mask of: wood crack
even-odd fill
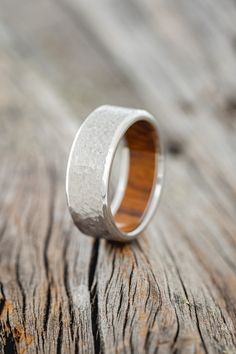
[[[7,302],[3,288],[3,284],[0,282],[1,297],[0,300],[0,352],[6,354],[16,354],[18,353],[17,349],[17,345],[13,331],[10,323],[8,310],[6,308]]]
[[[68,302],[68,306],[70,318],[70,329],[72,342],[74,339],[74,332],[75,316],[73,306],[73,302],[69,285],[69,277],[70,275],[68,270],[68,266],[69,266],[66,258],[67,248],[68,250],[68,245],[67,238],[64,245],[64,247],[63,256],[65,264],[64,265],[64,272],[63,276],[64,284]]]
[[[197,327],[202,343],[204,349],[207,354],[208,354],[208,352],[206,344],[204,339],[203,336],[200,326],[200,323],[197,311],[197,305],[195,301],[194,296],[193,298],[194,310],[196,318],[196,323]]]
[[[91,258],[89,268],[89,272],[88,276],[90,296],[91,306],[91,316],[92,328],[94,347],[94,352],[96,353],[100,353],[101,349],[101,345],[99,328],[98,311],[98,302],[97,283],[95,279],[96,269],[98,260],[99,248],[100,243],[99,239],[95,239],[97,240],[94,240],[93,246],[91,254]]]
[[[48,255],[47,255],[50,239],[52,235],[52,231],[54,219],[55,196],[56,190],[55,185],[56,187],[56,173],[49,166],[48,170],[49,174],[49,218],[47,230],[44,245],[44,253],[43,251],[44,259],[44,263],[47,280],[49,277],[49,268]]]
[[[45,310],[43,327],[45,332],[47,331],[47,327],[50,315],[51,301],[51,295],[52,277],[51,272],[49,267],[48,254],[48,249],[51,237],[52,237],[52,232],[54,220],[54,213],[56,193],[56,173],[50,165],[47,169],[48,170],[49,182],[49,217],[47,230],[44,243],[43,257],[44,261],[45,272],[48,283],[47,286],[46,297]]]
[[[63,328],[62,313],[62,309],[60,305],[59,312],[59,328],[57,340],[57,354],[61,354],[62,352],[63,336]]]
[[[51,300],[51,286],[50,281],[48,284],[46,296],[46,301],[44,313],[44,321],[43,326],[45,333],[47,330],[47,326],[49,319],[50,314]]]
[[[23,322],[25,322],[26,314],[26,295],[24,287],[21,280],[20,269],[20,259],[21,247],[17,255],[16,262],[16,280],[20,290],[22,297],[22,312]]]
[[[7,227],[7,218],[4,222],[0,231],[0,243],[3,238]]]
[[[176,332],[174,336],[172,345],[171,346],[172,350],[174,350],[176,346],[178,338],[179,338],[180,326],[180,324],[178,316],[176,307],[175,302],[173,304],[172,299],[170,288],[168,281],[167,275],[165,269],[164,271],[165,276],[168,292],[168,293],[170,301],[171,302],[175,312],[177,328],[176,327]],[[177,353],[177,349],[176,347],[176,351]]]

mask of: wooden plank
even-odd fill
[[[53,108],[53,101],[47,91],[47,86],[22,63],[17,62],[7,55],[1,55],[2,68],[1,79],[4,89],[1,96],[1,207],[1,293],[1,338],[0,351],[5,353],[41,352],[54,352],[58,351],[69,352],[75,351],[79,347],[82,352],[93,352],[92,319],[89,289],[90,256],[92,251],[91,240],[78,238],[77,232],[72,227],[66,208],[64,193],[64,182],[63,173],[66,161],[65,157],[69,147],[71,134],[75,129],[61,111],[61,116]],[[37,102],[36,93],[41,95],[50,103],[44,106]],[[86,253],[87,257],[78,256]]]
[[[0,352],[43,352],[47,353],[60,352],[78,352],[93,353],[95,348],[93,336],[96,313],[91,305],[91,288],[93,277],[93,260],[94,248],[92,239],[78,237],[78,231],[73,227],[66,205],[64,188],[65,166],[72,139],[79,124],[79,119],[94,107],[105,102],[105,98],[118,104],[127,96],[128,85],[113,66],[105,61],[101,54],[97,55],[96,51],[84,35],[58,7],[45,1],[33,6],[25,1],[25,6],[15,7],[16,12],[11,11],[12,4],[1,2],[1,33],[0,40],[1,62],[0,72],[1,90],[1,183],[1,235],[0,278],[0,310],[1,314],[0,339]],[[75,38],[78,42],[78,51],[73,43],[69,38]]]
[[[96,286],[98,294],[98,307],[102,349],[108,352],[114,347],[141,352],[145,349],[149,352],[171,352],[177,349],[181,352],[218,352],[235,350],[235,289],[235,186],[234,179],[236,164],[234,151],[235,147],[235,110],[228,109],[235,96],[235,51],[232,41],[235,36],[235,29],[229,23],[236,22],[235,4],[229,0],[223,10],[220,2],[193,2],[183,1],[179,4],[174,3],[107,1],[101,2],[68,0],[67,5],[78,11],[78,18],[85,17],[96,37],[115,59],[133,82],[146,104],[160,118],[168,139],[170,152],[176,153],[168,160],[166,190],[160,210],[145,236],[127,252],[124,265],[124,256],[103,244],[100,249],[102,256],[98,257]],[[115,326],[116,333],[111,337],[109,329]],[[147,277],[151,270],[154,278]],[[144,258],[144,267],[139,265]],[[108,280],[105,288],[104,276]],[[144,306],[148,301],[149,307]]]
[[[150,2],[83,1],[69,0],[57,4],[45,1],[38,4],[24,0],[24,7],[16,1],[7,2],[3,0],[1,4],[1,81],[3,88],[0,105],[4,118],[1,122],[1,206],[1,282],[1,350],[40,352],[71,352],[200,353],[233,353],[236,348],[235,332],[236,324],[236,278],[235,171],[235,65],[234,37],[235,5],[229,0],[223,8],[221,1],[171,2],[160,3]],[[64,170],[70,141],[76,127],[69,117],[81,116],[106,99],[111,103],[148,108],[161,120],[169,149],[166,184],[161,207],[147,231],[138,241],[128,245],[116,245],[103,241],[93,241],[78,234],[67,215],[64,194]],[[15,12],[10,10],[14,3]]]

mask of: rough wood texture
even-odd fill
[[[236,258],[235,185],[236,167],[235,142],[236,94],[236,6],[234,0],[159,1],[103,0],[15,1],[2,0],[0,6],[0,157],[1,161],[0,182],[0,327],[0,351],[14,353],[66,353],[70,352],[89,353],[236,353]],[[73,135],[80,123],[76,117],[81,118],[98,105],[105,103],[142,107],[157,115],[162,123],[169,152],[165,191],[160,209],[147,231],[137,242],[122,246],[84,237],[73,226],[66,208],[64,192],[64,181],[66,158]]]

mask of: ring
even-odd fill
[[[154,213],[159,201],[163,183],[164,167],[164,154],[159,129],[155,118],[147,112],[142,110],[111,106],[100,106],[88,116],[81,126],[76,135],[72,145],[68,161],[66,177],[66,192],[68,207],[75,225],[85,234],[95,237],[124,242],[134,239],[144,230]],[[118,161],[120,168],[114,168]]]

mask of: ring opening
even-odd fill
[[[141,223],[149,204],[155,183],[157,172],[158,137],[156,129],[149,122],[142,120],[133,124],[126,132],[124,138],[129,151],[129,167],[126,187],[124,190],[123,197],[117,209],[114,213],[114,219],[117,227],[123,232],[127,233],[132,231]]]

